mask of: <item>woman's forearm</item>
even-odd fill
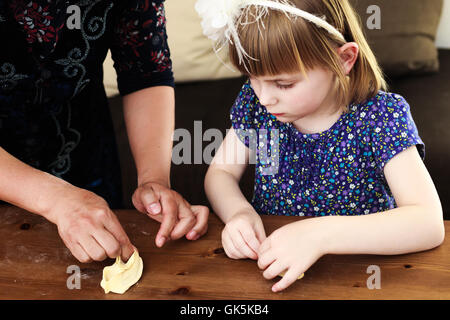
[[[13,204],[26,210],[46,217],[46,213],[50,210],[50,206],[53,201],[52,196],[55,190],[67,187],[69,183],[45,172],[33,168],[14,157],[1,147],[0,149],[0,199],[9,203]]]
[[[124,114],[130,146],[135,162],[137,170],[139,184],[150,181],[154,182],[158,182],[166,187],[170,187],[170,171],[172,152],[172,137],[174,129],[174,92],[173,87],[161,86],[144,89],[130,94],[124,97]]]
[[[254,210],[243,194],[239,186],[239,183],[235,177],[229,173],[223,170],[210,167],[205,178],[205,191],[213,210],[221,219],[226,224],[231,219],[233,215],[242,210],[251,209],[249,210]]]
[[[439,246],[443,241],[445,233],[441,209],[437,208],[410,205],[370,215],[352,216],[330,216],[317,218],[325,236],[325,252],[332,254],[373,254],[388,255],[403,254],[427,250]]]

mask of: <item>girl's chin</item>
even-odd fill
[[[298,118],[294,117],[284,114],[280,115],[273,115],[277,120],[283,123],[291,123],[295,121]]]

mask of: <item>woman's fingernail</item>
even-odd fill
[[[163,246],[166,239],[164,236],[162,236],[157,239],[157,243],[158,247],[162,247]]]
[[[191,231],[188,235],[189,240],[190,239],[195,239],[193,238],[197,237],[197,233],[195,231]]]
[[[149,208],[150,213],[155,214],[159,214],[161,210],[161,205],[160,207],[159,203],[154,203],[150,205]]]

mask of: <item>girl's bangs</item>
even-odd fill
[[[241,25],[238,30],[240,41],[243,48],[250,57],[244,57],[241,64],[234,44],[230,44],[229,49],[230,60],[234,67],[244,75],[260,77],[263,76],[273,76],[281,74],[289,74],[301,72],[305,75],[307,70],[311,69],[319,63],[312,51],[315,43],[307,43],[312,38],[307,36],[300,39],[296,38],[295,34],[300,34],[307,35],[310,31],[302,21],[293,21],[283,13],[273,11],[258,22]],[[304,30],[293,30],[293,28],[299,28]]]

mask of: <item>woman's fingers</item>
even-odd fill
[[[105,251],[111,253],[116,250],[117,245],[119,245],[121,251],[111,257],[116,258],[120,253],[122,260],[127,261],[134,251],[134,248],[125,231],[114,213],[111,210],[108,218],[103,220],[104,229],[110,234],[113,238],[103,234],[101,229],[97,229],[99,233],[99,236],[104,235],[104,236],[99,242],[104,245]]]
[[[186,236],[187,239],[192,240],[196,240],[202,236],[207,232],[208,226],[209,209],[205,206],[195,205],[190,207],[192,211],[196,217],[196,223]]]
[[[178,204],[178,220],[175,225],[170,235],[171,239],[178,239],[182,237],[190,231],[194,226],[196,222],[196,216],[192,211],[189,204],[185,200],[181,200]]]

